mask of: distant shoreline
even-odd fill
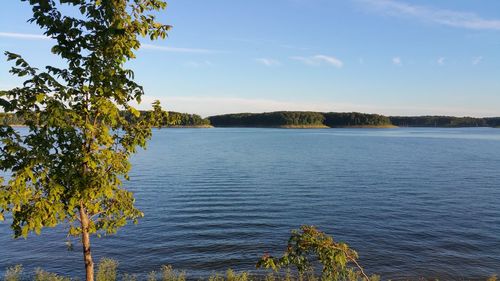
[[[484,126],[474,127],[466,126],[460,127],[438,126],[406,126],[384,125],[366,125],[346,126],[342,126],[330,127],[323,125],[295,125],[273,126],[221,126],[203,125],[198,126],[173,126],[153,127],[156,129],[202,129],[225,128],[241,128],[243,129],[248,128],[248,129],[252,128],[257,129],[257,128],[268,129],[387,129],[410,128],[440,128],[449,129],[472,128],[487,128],[500,129],[500,126],[490,127],[492,126]],[[1,126],[10,126],[16,128],[27,128],[27,125],[0,125]]]
[[[157,128],[194,128],[198,129],[209,128],[214,128],[214,126],[210,125],[188,125],[184,126],[178,125],[180,126],[172,126],[156,127]]]

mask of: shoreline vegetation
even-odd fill
[[[279,112],[255,113],[244,113],[228,114],[212,116],[207,118],[214,127],[246,127],[269,128],[386,128],[409,127],[437,127],[448,128],[471,127],[500,127],[500,117],[483,118],[465,117],[441,116],[387,116],[376,114],[370,114],[353,112],[349,113],[296,111],[277,111]]]
[[[295,129],[348,128],[375,128],[422,127],[452,128],[471,127],[483,127],[500,128],[500,117],[477,118],[473,117],[435,116],[387,116],[376,114],[370,114],[354,112],[347,113],[299,111],[283,111],[260,113],[241,113],[217,115],[204,118],[196,114],[183,113],[171,111],[164,111],[164,117],[160,123],[160,127],[165,128],[203,128],[226,127],[251,128],[272,128]],[[0,113],[0,125],[9,125],[15,127],[20,127],[24,126],[24,122],[23,117],[13,113]],[[141,115],[147,115],[150,111],[141,111]],[[128,113],[123,113],[125,118],[129,118]]]
[[[369,275],[360,264],[358,253],[345,243],[336,241],[332,237],[319,230],[314,226],[303,225],[297,230],[293,230],[287,244],[286,249],[281,257],[275,257],[266,253],[256,262],[255,270],[236,272],[229,268],[224,274],[214,272],[208,277],[197,277],[189,275],[186,271],[175,270],[171,265],[163,265],[160,270],[138,275],[118,272],[119,262],[113,259],[102,258],[97,266],[96,281],[136,281],[140,280],[155,281],[176,281],[197,280],[220,281],[315,281],[323,280],[330,281],[381,281],[381,276],[375,274]],[[46,281],[72,281],[77,279],[48,272],[37,267],[32,274],[25,274],[22,264],[6,268],[4,275],[4,281],[21,281],[25,280]],[[482,277],[487,281],[497,281],[497,276],[493,275],[489,277]]]

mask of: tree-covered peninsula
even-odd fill
[[[213,116],[208,118],[213,126],[218,127],[266,127],[289,128],[322,128],[345,127],[388,127],[392,126],[389,119],[385,116],[374,114],[352,113],[335,113],[331,112],[327,113],[315,112],[285,111],[280,112],[258,113],[247,113],[229,114]]]
[[[441,116],[420,116],[412,117],[390,116],[392,117],[376,114],[370,114],[354,112],[346,113],[326,112],[328,113],[304,111],[278,111],[280,112],[256,113],[244,113],[228,114],[212,116],[207,118],[212,126],[217,127],[260,127],[283,128],[344,128],[348,127],[379,128],[402,127],[447,127],[451,128],[464,127],[500,127],[500,117],[486,118],[461,117]]]
[[[392,124],[396,126],[403,127],[447,127],[451,128],[455,127],[500,127],[500,118],[483,118],[463,117],[441,116],[425,116],[409,117],[393,116],[389,118]]]
[[[211,124],[216,127],[280,127],[284,128],[303,127],[312,127],[316,128],[327,127],[324,122],[325,118],[323,114],[318,112],[306,112],[284,111],[279,112],[257,113],[243,113],[219,115],[208,117]]]

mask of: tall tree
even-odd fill
[[[0,221],[6,212],[12,215],[12,227],[15,237],[27,237],[30,232],[40,233],[41,229],[64,223],[70,224],[69,234],[81,237],[87,280],[94,280],[94,269],[90,245],[91,234],[111,234],[131,220],[135,221],[143,215],[134,205],[134,198],[132,193],[122,188],[122,179],[127,179],[130,168],[129,157],[140,147],[144,147],[161,112],[160,104],[155,102],[153,112],[142,115],[129,104],[134,101],[139,102],[144,92],[142,87],[133,81],[135,73],[124,67],[125,63],[135,57],[134,52],[140,48],[140,36],[152,39],[165,38],[170,27],[157,22],[154,14],[166,8],[166,2],[159,0],[20,0],[31,4],[33,16],[29,21],[35,23],[43,29],[45,35],[55,40],[52,53],[62,58],[66,67],[46,66],[43,71],[29,65],[20,55],[6,52],[7,58],[15,63],[10,72],[18,77],[27,77],[22,87],[0,93],[0,106],[7,112],[12,112],[25,121],[28,129],[22,133],[9,126],[1,126],[0,131],[1,144],[0,169],[10,174],[8,181],[0,177]],[[134,118],[124,118],[119,110],[127,110]]]

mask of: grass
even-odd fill
[[[140,281],[144,280],[151,281],[186,281],[186,273],[183,271],[178,271],[174,269],[169,265],[165,265],[161,267],[160,271],[152,271],[145,278],[140,278],[136,275],[126,273],[122,274],[118,274],[118,262],[112,259],[103,258],[97,266],[96,281]],[[236,272],[229,268],[225,274],[215,274],[207,278],[208,281],[320,281],[321,279],[315,272],[311,271],[301,274],[295,274],[289,269],[279,272],[270,272],[266,275],[253,276],[246,272]],[[39,268],[35,270],[34,274],[29,275],[25,274],[21,265],[17,265],[7,269],[3,279],[5,281],[27,281],[31,280],[36,281],[76,281],[80,280],[58,275],[54,273],[47,272]],[[494,275],[485,280],[488,281],[498,281],[497,276]]]
[[[165,265],[161,267],[160,271],[153,271],[148,274],[145,279],[132,274],[119,274],[117,270],[119,263],[113,259],[103,258],[97,266],[96,281],[139,281],[143,280],[152,281],[186,281],[186,272],[175,270],[171,265]],[[275,273],[271,272],[266,275],[260,276],[253,276],[246,272],[238,272],[228,269],[225,274],[215,274],[205,279],[208,281],[319,281],[319,278],[313,272],[302,275],[293,275],[289,269],[281,273]],[[39,281],[76,281],[80,279],[74,279],[47,272],[41,269],[36,269],[34,275],[25,274],[21,265],[17,265],[7,269],[3,280],[8,281],[26,281],[30,280]],[[487,280],[490,281],[497,281],[495,280]]]

